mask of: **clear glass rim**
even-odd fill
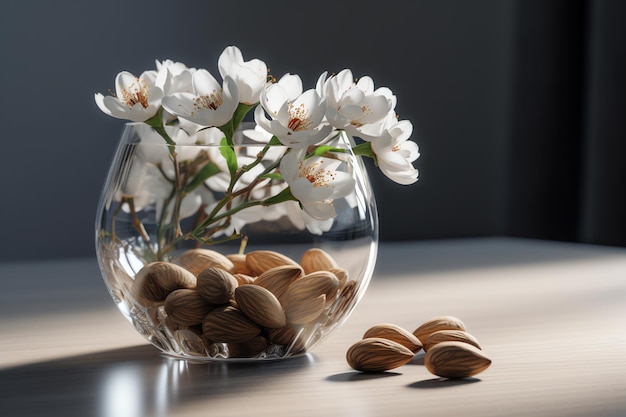
[[[143,122],[126,122],[123,127],[122,142],[144,146],[150,146],[167,147],[174,146],[182,148],[221,148],[223,145],[216,143],[177,143],[174,145],[169,145],[165,141],[153,127]],[[266,146],[267,142],[257,141],[242,133],[246,130],[253,130],[256,125],[255,122],[244,121],[238,127],[235,132],[234,145],[240,148],[262,148]],[[336,139],[333,147],[344,149],[349,153],[351,148],[349,141],[345,136],[346,132],[342,132],[336,136],[340,139],[338,144]],[[141,135],[140,130],[150,130],[152,135],[161,139],[154,141],[144,141],[138,142],[132,139],[134,135]],[[184,126],[176,125],[165,125],[165,130],[173,133],[178,130],[189,132]],[[290,148],[288,145],[271,145],[271,149],[281,149],[286,150]],[[191,136],[196,133],[192,132]],[[201,130],[207,128],[200,128]]]

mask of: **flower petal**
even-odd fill
[[[256,124],[266,131],[271,132],[272,127],[271,126],[271,120],[266,117],[265,111],[262,106],[257,106],[254,111],[254,119]]]
[[[326,96],[327,75],[327,71],[324,71],[319,77],[316,83],[316,87],[315,88],[319,95],[324,99]]]
[[[130,107],[123,103],[115,97],[109,96],[105,96],[102,100],[103,106],[109,110],[109,115],[121,119],[130,120],[136,122],[142,122],[151,117],[140,104]]]
[[[164,97],[162,101],[162,105],[164,109],[173,114],[181,117],[189,119],[193,121],[193,116],[196,109],[193,105],[194,100],[196,96],[190,93],[174,93],[174,94]]]
[[[277,84],[270,84],[262,91],[260,100],[263,107],[268,113],[274,117],[277,115],[280,110],[289,99],[286,91],[281,85]]]
[[[253,129],[247,129],[242,132],[245,136],[251,139],[256,142],[265,143],[269,142],[273,135],[265,130],[261,126],[257,124]]]
[[[302,79],[297,75],[288,73],[283,75],[277,83],[283,90],[287,100],[292,101],[302,94],[303,88]]]
[[[216,110],[212,122],[212,126],[221,126],[226,124],[232,117],[239,103],[238,98],[239,97],[237,84],[231,77],[227,76],[224,80],[224,84],[222,98],[222,103]]]
[[[367,95],[372,94],[374,91],[374,83],[371,77],[367,76],[361,76],[356,84],[357,88],[362,91]]]
[[[218,94],[221,90],[221,86],[213,76],[207,70],[203,69],[199,69],[193,74],[192,78],[192,82],[195,94],[199,96],[209,95],[214,94]]]
[[[105,96],[100,93],[96,93],[94,96],[95,101],[97,105],[100,109],[102,111],[106,114],[110,116],[112,116],[112,114],[110,110],[104,103],[104,97]]]
[[[303,207],[306,214],[310,215],[313,219],[320,220],[326,220],[333,219],[336,215],[336,211],[333,205],[329,203],[314,201],[308,201],[303,203]]]
[[[137,85],[138,78],[130,72],[126,71],[121,71],[123,72],[118,73],[115,80],[116,96],[121,99],[125,95],[125,91]]]
[[[244,60],[241,52],[239,48],[235,46],[227,46],[221,54],[218,59],[218,66],[219,72],[223,79],[227,75],[234,76],[237,70],[239,65],[243,64]]]

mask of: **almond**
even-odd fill
[[[404,346],[415,353],[422,349],[422,345],[418,338],[408,331],[394,324],[384,323],[382,324],[376,325],[367,330],[363,336],[364,339],[375,337],[382,338],[396,342]]]
[[[232,275],[234,276],[234,277],[237,281],[239,285],[244,285],[254,283],[255,279],[255,278],[245,274],[241,273],[236,273]]]
[[[197,289],[201,296],[208,302],[215,305],[226,304],[233,297],[235,289],[238,285],[237,279],[228,272],[218,268],[212,267],[202,271],[198,276],[197,281]]]
[[[214,307],[205,300],[196,290],[190,289],[178,289],[169,294],[165,300],[164,309],[170,319],[183,326],[192,326],[196,324],[200,324],[209,312]]]
[[[354,280],[348,280],[344,285],[341,290],[339,294],[338,299],[334,306],[329,311],[330,315],[336,319],[338,319],[352,308],[354,307],[355,303],[355,298],[357,291],[358,287],[358,283]]]
[[[417,328],[413,333],[422,343],[435,331],[444,330],[459,330],[466,331],[466,328],[463,322],[457,318],[452,316],[437,316],[427,321]]]
[[[433,345],[426,353],[424,357],[424,364],[429,371],[435,375],[446,378],[463,378],[475,375],[487,369],[491,365],[491,360],[485,355],[483,351],[468,343],[453,341],[448,341]]]
[[[262,352],[269,346],[269,342],[264,337],[260,336],[256,336],[251,339],[247,341],[238,343],[227,343],[228,351],[228,358],[249,358],[254,357],[258,355]]]
[[[278,252],[267,250],[260,250],[247,253],[246,258],[246,262],[253,275],[257,276],[272,268],[283,265],[289,265],[301,267],[292,259]]]
[[[301,330],[300,326],[287,325],[279,328],[268,329],[268,334],[270,342],[281,345],[289,345],[297,336]]]
[[[190,271],[196,276],[202,271],[208,268],[214,267],[231,272],[234,270],[234,263],[224,255],[214,250],[201,248],[187,250],[180,257],[180,263],[182,267]]]
[[[212,310],[205,318],[202,324],[202,329],[205,336],[208,340],[223,343],[237,343],[244,342],[253,338],[261,333],[261,328],[247,317],[239,310],[235,307],[229,306],[223,306]]]
[[[167,327],[170,332],[175,332],[175,331],[187,328],[187,326],[181,324],[175,321],[169,316],[167,316],[163,321],[164,326]]]
[[[414,357],[414,353],[404,346],[396,342],[386,339],[373,337],[364,339],[357,342],[349,348],[346,355],[346,360],[351,367],[356,370],[366,372],[381,372],[399,367],[407,363]]]
[[[286,325],[286,317],[282,307],[276,296],[266,289],[257,285],[244,285],[236,288],[234,295],[235,299],[240,310],[249,318],[256,323],[264,327],[273,328],[279,328]]]
[[[298,278],[290,285],[284,293],[282,299],[292,298],[293,299],[315,298],[322,294],[326,295],[326,299],[328,303],[333,302],[337,296],[338,280],[334,274],[327,271],[317,271]]]
[[[333,268],[337,268],[337,265],[333,258],[329,254],[323,250],[318,248],[313,248],[304,252],[301,258],[301,264],[304,270],[305,274],[309,274],[313,272],[322,271],[327,271]]]
[[[268,333],[273,343],[284,345],[287,349],[286,354],[291,354],[291,355],[305,351],[305,341],[302,335],[303,331],[301,326],[288,325],[280,329],[270,329]]]
[[[342,288],[346,283],[348,279],[348,273],[345,269],[338,267],[334,268],[332,268],[327,271],[330,272],[334,274],[337,278],[339,283],[339,288]]]
[[[248,266],[246,260],[246,254],[229,254],[225,256],[233,263],[234,267],[232,271],[233,274],[241,274],[250,275],[253,273]]]
[[[186,288],[192,288],[196,286],[196,278],[192,273],[181,267],[175,264],[161,261],[156,261],[145,266],[136,274],[133,286],[133,292],[138,298],[142,298],[152,302],[162,302],[174,290]]]
[[[482,349],[477,339],[472,335],[467,332],[459,330],[441,330],[433,333],[427,338],[423,345],[424,350],[427,351],[433,346],[439,343],[447,341],[455,341],[468,343],[474,346],[479,349]]]
[[[254,280],[254,284],[258,285],[272,292],[276,297],[280,299],[290,284],[302,275],[302,270],[299,266],[289,265],[282,265],[270,269],[264,272]]]
[[[182,329],[176,330],[173,334],[179,349],[186,355],[189,355],[197,357],[202,357],[206,356],[206,350],[200,333],[192,329],[186,328],[188,329]]]
[[[288,323],[295,324],[306,324],[318,318],[323,311],[325,306],[326,300],[325,294],[322,294],[317,297],[313,298],[306,297],[302,298],[298,297],[285,298],[283,302],[283,306]]]

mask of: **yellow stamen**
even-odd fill
[[[299,165],[299,175],[304,178],[305,178],[315,187],[326,186],[330,186],[330,183],[335,180],[336,174],[334,171],[329,171],[325,169],[321,168],[321,164],[325,161],[321,160],[313,164],[305,166],[302,161]]]
[[[288,110],[290,120],[287,127],[293,131],[297,131],[306,130],[310,127],[311,121],[307,111],[304,107],[304,105],[302,102],[299,106],[295,107],[290,102]]]
[[[136,83],[131,84],[127,89],[122,89],[122,94],[121,101],[131,107],[138,103],[139,103],[145,108],[149,107],[148,100],[149,90],[147,85],[143,83],[137,78]]]
[[[200,96],[194,99],[194,107],[198,110],[206,109],[217,110],[223,103],[221,91],[219,92],[214,91],[214,92],[208,95]]]

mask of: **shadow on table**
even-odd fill
[[[377,379],[381,379],[390,377],[402,375],[401,373],[387,371],[383,372],[366,373],[362,372],[355,371],[345,372],[328,376],[326,380],[334,382],[350,382],[370,380]]]
[[[434,378],[415,382],[408,385],[409,388],[430,389],[451,387],[455,386],[472,384],[473,383],[480,382],[481,380],[477,378],[450,379],[445,378]]]
[[[141,345],[13,367],[0,370],[0,416],[99,416],[106,417],[167,415],[178,406],[196,400],[206,401],[212,397],[246,391],[267,382],[279,380],[283,376],[310,366],[315,363],[315,357],[309,354],[299,357],[277,361],[192,363],[163,356],[152,345]]]

